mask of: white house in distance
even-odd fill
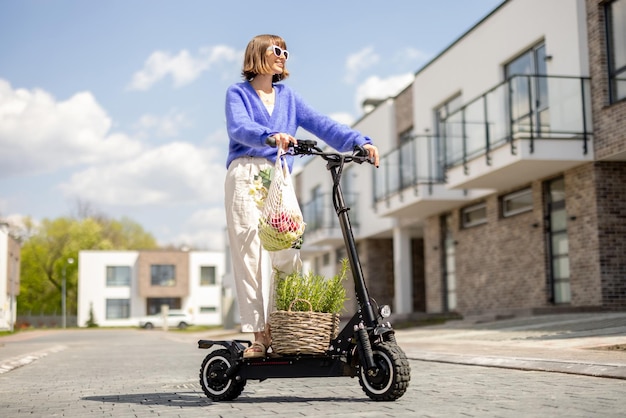
[[[16,319],[17,303],[16,298],[19,293],[20,285],[20,261],[21,255],[19,242],[10,234],[6,224],[0,223],[0,330],[8,330],[13,331]]]
[[[222,279],[224,272],[225,259],[223,252],[197,251],[148,250],[146,251],[83,251],[79,252],[78,303],[77,321],[79,326],[86,326],[92,312],[94,321],[100,326],[137,326],[140,317],[159,313],[162,305],[168,305],[170,309],[178,309],[183,310],[192,316],[195,325],[222,325]]]

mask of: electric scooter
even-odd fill
[[[236,399],[242,392],[248,380],[264,381],[271,378],[352,377],[358,376],[360,385],[369,398],[376,401],[393,401],[399,399],[407,390],[410,379],[410,365],[404,352],[396,342],[395,332],[386,318],[392,313],[388,305],[379,306],[369,295],[363,275],[348,214],[340,184],[344,163],[354,162],[358,163],[371,162],[365,149],[357,146],[352,154],[324,152],[314,140],[300,140],[288,150],[294,155],[308,155],[319,156],[328,162],[326,168],[330,171],[333,181],[333,205],[339,220],[354,281],[357,304],[357,311],[341,330],[336,338],[330,340],[327,351],[318,355],[301,355],[267,356],[263,358],[243,358],[243,351],[253,343],[247,340],[198,340],[198,349],[214,349],[205,356],[199,374],[201,386],[206,396],[215,401],[227,401]]]

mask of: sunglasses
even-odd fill
[[[278,46],[274,45],[267,47],[267,50],[272,50],[275,56],[277,57],[281,57],[281,55],[284,55],[284,59],[287,60],[288,60],[289,56],[289,52],[288,51],[283,49]]]

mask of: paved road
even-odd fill
[[[362,391],[356,379],[346,378],[281,379],[248,383],[242,395],[236,401],[215,403],[204,396],[198,382],[198,371],[206,350],[196,349],[197,335],[176,332],[90,329],[61,331],[38,331],[18,334],[0,339],[0,416],[8,418],[25,416],[46,417],[58,416],[75,417],[107,416],[122,417],[364,417],[448,417],[453,416],[486,417],[537,417],[541,416],[594,417],[623,417],[626,405],[624,380],[589,376],[448,363],[411,359],[412,379],[407,393],[396,402],[372,402]],[[409,338],[414,331],[405,331],[408,357],[414,348]]]

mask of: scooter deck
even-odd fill
[[[355,376],[355,368],[348,365],[344,356],[323,354],[315,355],[284,355],[270,354],[264,357],[254,358],[243,358],[243,350],[251,345],[251,341],[243,340],[216,341],[212,340],[200,340],[197,347],[206,349],[216,346],[227,348],[232,354],[234,366],[237,370],[236,374],[245,380],[263,380],[271,378],[318,377],[326,377]]]

